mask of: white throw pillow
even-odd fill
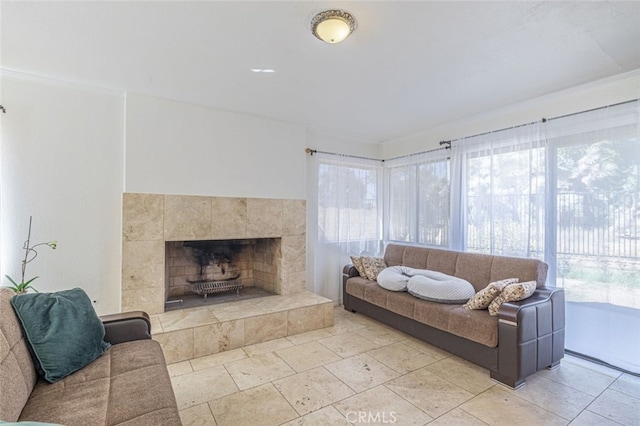
[[[412,269],[405,266],[392,266],[385,269],[378,274],[377,281],[380,286],[391,291],[407,291],[407,285],[410,278]]]
[[[433,271],[427,271],[420,275],[416,275],[410,278],[407,285],[408,292],[416,297],[426,300],[440,303],[459,304],[466,303],[469,299],[475,295],[475,289],[470,283],[462,279]]]

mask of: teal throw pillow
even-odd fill
[[[11,299],[11,303],[22,325],[25,336],[29,343],[37,370],[42,374],[47,381],[53,383],[80,369],[93,361],[104,353],[111,346],[104,341],[105,329],[92,306],[90,299],[82,289],[76,288],[53,293],[33,293],[16,295]]]

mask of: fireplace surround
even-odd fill
[[[272,293],[286,295],[306,291],[306,200],[271,199],[124,193],[123,200],[122,298],[122,310],[143,310],[151,314],[163,313],[169,289],[165,284],[167,269],[165,247],[168,243],[181,241],[275,239],[279,242],[279,250],[275,250],[275,258],[269,270],[274,272]]]

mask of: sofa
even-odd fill
[[[470,310],[459,304],[448,304],[420,299],[406,292],[390,291],[383,288],[376,282],[360,276],[357,269],[351,263],[343,268],[343,299],[344,309],[366,315],[490,370],[490,377],[512,388],[517,388],[525,384],[526,377],[542,369],[558,367],[564,355],[565,310],[563,289],[545,286],[548,265],[537,259],[523,258],[467,253],[400,244],[390,244],[385,248],[384,259],[387,266],[402,266],[436,271],[466,280],[478,292],[494,281],[511,278],[519,278],[520,282],[536,281],[535,290],[531,296],[521,301],[503,303],[496,316],[491,316],[487,310]]]
[[[7,422],[25,421],[54,423],[68,426],[79,425],[133,425],[138,426],[181,425],[176,401],[162,350],[159,344],[151,339],[149,316],[143,312],[110,315],[101,317],[105,328],[105,340],[112,345],[105,353],[85,367],[54,383],[49,383],[38,377],[19,321],[10,303],[15,292],[7,288],[0,288],[0,420]]]

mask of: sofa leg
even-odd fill
[[[501,375],[498,373],[490,370],[490,375],[491,379],[509,387],[513,389],[517,389],[525,385],[525,379],[515,380],[511,378]]]
[[[560,361],[557,361],[551,364],[552,365],[545,367],[550,370],[554,370],[560,367]]]

